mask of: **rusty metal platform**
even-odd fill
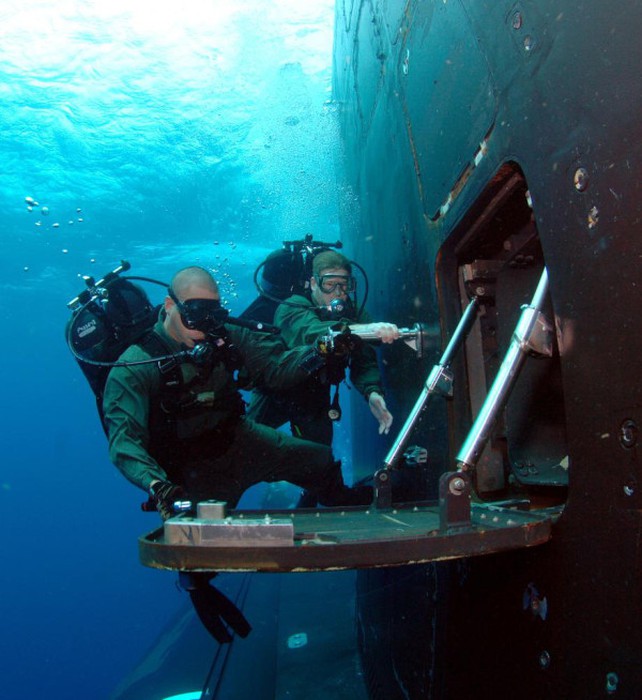
[[[182,515],[167,521],[165,526],[139,538],[139,553],[142,564],[154,568],[176,570],[287,572],[301,572],[391,566],[484,555],[543,544],[551,538],[552,518],[550,513],[526,511],[489,504],[472,504],[470,527],[440,530],[440,510],[437,504],[411,504],[386,510],[370,508],[328,509],[305,509],[282,511],[233,511],[224,518],[195,518]]]

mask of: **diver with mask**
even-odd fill
[[[333,352],[328,354],[326,363],[321,371],[293,389],[283,390],[257,388],[252,393],[248,414],[253,420],[276,428],[289,422],[293,435],[330,446],[333,438],[333,422],[340,418],[339,387],[348,372],[351,383],[365,398],[378,425],[379,434],[388,433],[393,419],[386,405],[383,393],[381,377],[374,348],[359,339],[357,332],[369,332],[385,343],[391,343],[399,337],[399,329],[392,323],[372,323],[364,310],[356,311],[356,305],[350,295],[356,296],[356,283],[352,273],[352,264],[345,256],[335,250],[325,250],[314,255],[308,291],[286,298],[276,309],[273,323],[281,330],[281,336],[289,348],[316,343],[323,349],[323,337],[330,330],[341,330],[341,335],[333,337]],[[304,495],[303,505],[315,505],[314,496]]]
[[[227,311],[221,306],[218,285],[209,272],[201,267],[187,267],[174,274],[153,331],[125,351],[109,372],[104,392],[103,409],[111,459],[128,480],[151,495],[164,519],[172,516],[175,501],[222,500],[234,507],[246,489],[259,482],[287,481],[318,494],[322,505],[365,505],[371,501],[372,492],[354,491],[344,485],[340,466],[327,446],[290,437],[246,418],[239,388],[287,389],[321,372],[327,360],[309,345],[288,350],[278,338],[229,323]]]

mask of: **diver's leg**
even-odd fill
[[[216,458],[203,457],[185,462],[182,471],[182,481],[189,499],[195,503],[209,499],[225,501],[230,509],[235,507],[246,488],[241,476],[234,468],[234,445],[226,453]]]
[[[255,422],[277,428],[289,421],[288,412],[284,408],[283,403],[275,396],[255,390],[251,392],[249,404],[247,408],[246,415]]]
[[[329,417],[321,415],[322,416],[298,416],[291,419],[290,423],[292,435],[299,438],[326,445],[331,447],[333,439],[333,424]]]
[[[326,410],[313,415],[305,414],[296,415],[291,417],[290,424],[292,435],[302,439],[330,446],[332,445],[333,437],[333,423],[327,414]],[[318,495],[314,492],[307,490],[303,490],[297,504],[298,508],[311,507],[315,507],[318,502]]]
[[[237,439],[233,448],[234,473],[245,488],[262,481],[272,482],[284,480],[317,494],[319,502],[325,505],[368,505],[372,499],[372,490],[368,487],[355,490],[349,488],[344,484],[339,461],[334,460],[331,449],[325,445],[295,438],[244,418],[239,424]]]

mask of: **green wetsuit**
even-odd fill
[[[327,447],[294,439],[244,417],[241,398],[232,372],[219,359],[200,368],[188,360],[180,360],[179,369],[183,385],[170,394],[157,362],[112,368],[106,384],[103,405],[112,461],[131,482],[147,491],[154,480],[168,480],[183,486],[192,501],[213,498],[227,501],[232,507],[248,487],[258,482],[286,480],[307,489],[320,489],[327,504],[341,503],[344,489],[339,463],[333,461],[331,451]],[[236,346],[243,360],[243,367],[239,374],[245,386],[289,387],[308,376],[299,366],[309,348],[286,349],[281,342],[265,335],[231,326],[226,328],[228,345]],[[184,349],[166,333],[161,318],[153,329],[171,354]],[[121,357],[121,361],[134,362],[151,358],[142,344],[129,347]]]
[[[331,384],[327,376],[322,373],[308,379],[302,384],[290,390],[277,390],[258,388],[253,391],[248,414],[253,420],[270,426],[277,427],[289,421],[293,434],[306,439],[330,445],[332,441],[332,422],[329,417]],[[323,310],[313,304],[307,296],[294,295],[286,301],[297,305],[293,307],[287,303],[280,304],[275,312],[274,323],[281,331],[281,336],[289,348],[301,345],[311,345],[331,329],[350,323],[369,323],[369,318],[363,312],[358,319],[351,318],[331,319],[323,318]],[[360,343],[350,356],[349,365],[350,382],[366,399],[373,390],[382,394],[381,379],[375,349],[365,343]]]

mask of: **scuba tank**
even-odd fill
[[[128,262],[122,261],[120,266],[97,282],[91,277],[84,277],[87,288],[67,304],[73,313],[65,328],[67,344],[94,393],[102,420],[102,399],[107,376],[114,363],[127,347],[137,342],[151,330],[157,319],[160,306],[154,306],[144,290],[130,280],[146,278],[126,278],[119,276],[131,267]],[[167,287],[164,283],[154,280],[145,280],[161,285]]]

